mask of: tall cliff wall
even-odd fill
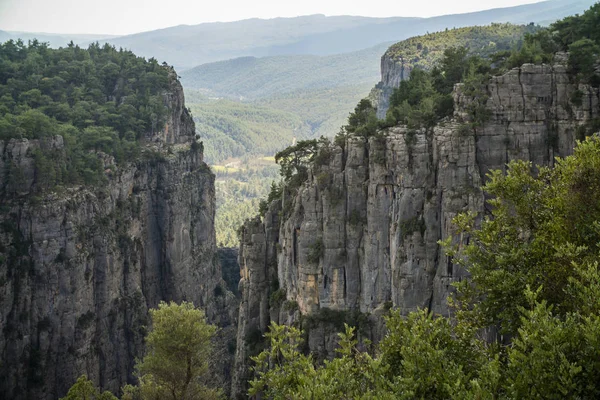
[[[466,275],[446,257],[437,242],[451,235],[451,220],[458,213],[471,210],[481,213],[485,208],[484,196],[480,188],[489,169],[503,169],[511,159],[524,159],[540,165],[552,165],[555,157],[569,155],[573,149],[577,128],[600,116],[599,89],[573,83],[562,65],[526,65],[490,80],[487,86],[490,120],[474,131],[462,122],[467,119],[466,106],[471,99],[462,94],[460,84],[455,89],[455,116],[430,131],[412,132],[401,126],[388,129],[382,137],[348,139],[343,147],[334,147],[329,162],[314,168],[291,202],[291,209],[279,214],[280,204],[274,202],[262,221],[254,220],[245,225],[240,252],[242,306],[240,310],[235,374],[246,376],[252,331],[265,331],[270,319],[284,324],[309,318],[308,349],[325,356],[334,354],[335,334],[331,328],[332,316],[343,314],[347,320],[358,313],[371,322],[364,333],[376,340],[382,333],[376,317],[392,305],[407,313],[419,307],[427,307],[436,313],[449,314],[446,299],[453,282]],[[282,292],[287,307],[269,307],[267,298],[280,297]],[[233,393],[240,395],[244,390],[242,380],[234,378]],[[275,286],[269,282],[269,276],[276,276],[282,291],[273,296]],[[571,100],[578,89],[583,94],[581,102]]]
[[[224,327],[224,336],[233,330],[237,312],[231,309],[235,301],[232,294],[225,289],[216,255],[214,227],[214,176],[203,161],[201,146],[193,144],[195,133],[194,122],[185,107],[182,88],[172,73],[170,90],[164,94],[164,100],[170,111],[165,128],[148,134],[143,157],[137,162],[117,167],[110,157],[103,158],[109,183],[102,188],[72,187],[40,195],[36,193],[37,181],[32,155],[33,150],[64,152],[62,137],[45,140],[11,140],[0,144],[0,182],[4,195],[0,217],[0,398],[9,399],[55,399],[65,394],[78,376],[84,373],[99,386],[118,395],[120,386],[133,379],[134,358],[143,356],[143,340],[149,321],[147,311],[162,300],[191,301],[205,309],[209,320]],[[224,354],[220,367],[224,369],[228,354]],[[15,170],[19,175],[19,185],[14,185]]]

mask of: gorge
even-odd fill
[[[285,150],[274,156],[282,168],[282,184],[273,183],[268,199],[260,205],[258,215],[239,228],[239,250],[217,246],[215,235],[215,176],[207,164],[177,73],[170,67],[109,46],[91,45],[87,51],[75,46],[51,51],[39,43],[2,45],[0,55],[11,54],[16,61],[0,71],[0,272],[0,399],[55,399],[65,396],[72,384],[84,373],[94,385],[120,396],[123,385],[137,381],[135,362],[146,352],[144,338],[150,326],[149,312],[162,301],[189,302],[204,310],[208,322],[219,327],[209,368],[211,383],[232,398],[248,398],[248,381],[254,377],[252,357],[264,351],[271,322],[303,329],[303,351],[318,362],[335,357],[344,323],[356,327],[359,349],[373,352],[386,333],[384,318],[394,309],[402,316],[424,309],[439,317],[453,316],[447,300],[457,282],[467,280],[470,274],[444,252],[443,241],[466,247],[470,237],[455,237],[454,217],[471,211],[479,224],[491,211],[488,194],[482,190],[491,170],[505,171],[512,160],[528,160],[532,165],[552,167],[571,154],[578,141],[596,134],[600,124],[600,69],[594,59],[577,70],[572,55],[599,48],[589,38],[568,54],[564,47],[540,55],[527,47],[533,40],[545,40],[544,31],[533,25],[494,24],[488,27],[462,28],[418,37],[393,45],[381,58],[381,81],[351,115],[348,124],[335,139],[293,140],[300,155]],[[461,72],[455,80],[440,65],[453,57]],[[291,160],[310,159],[293,173],[286,173],[285,155]],[[37,75],[28,73],[37,59]]]

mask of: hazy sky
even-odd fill
[[[0,0],[0,30],[64,33],[127,34],[184,24],[198,24],[203,22],[230,21],[256,17],[262,18],[285,17],[312,14],[341,15],[355,15],[379,17],[400,16],[431,16],[458,13],[537,2],[538,0],[379,0],[362,1],[342,0],[153,0]]]

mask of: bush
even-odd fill
[[[352,226],[356,226],[362,223],[365,223],[364,219],[361,215],[360,211],[356,209],[353,209],[350,213],[349,217],[348,218],[348,223]]]
[[[307,261],[312,264],[318,264],[321,258],[324,254],[325,248],[322,239],[318,239],[309,247],[309,251],[307,255]]]
[[[286,298],[286,291],[284,288],[280,288],[275,291],[272,292],[269,298],[269,305],[272,307],[278,307],[283,303]]]
[[[425,232],[426,228],[424,220],[422,217],[413,217],[406,220],[402,220],[399,226],[400,232],[400,236],[401,240],[405,240],[405,239],[413,234],[413,233],[418,232],[423,236]]]

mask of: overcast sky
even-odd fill
[[[335,0],[0,0],[0,30],[59,33],[128,34],[183,24],[198,24],[203,22],[232,21],[256,17],[262,18],[285,17],[313,14],[338,15],[356,15],[378,17],[401,16],[419,16],[424,17],[459,13],[538,2],[539,0],[371,0],[368,1]]]

